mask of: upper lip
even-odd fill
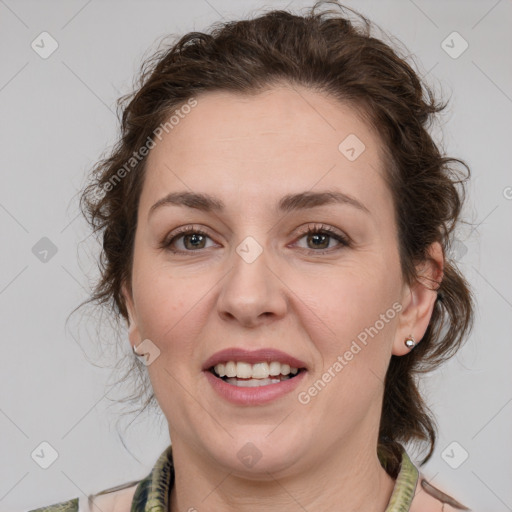
[[[232,347],[220,351],[214,354],[206,360],[203,366],[203,370],[208,370],[216,365],[220,363],[225,363],[229,361],[239,362],[245,362],[253,364],[266,361],[269,362],[276,361],[282,364],[287,364],[295,368],[305,368],[306,364],[302,361],[282,351],[271,348],[265,348],[254,350],[250,350]]]

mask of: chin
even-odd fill
[[[246,431],[240,430],[224,445],[216,443],[209,447],[210,455],[230,472],[235,475],[249,479],[268,480],[271,476],[275,477],[277,473],[281,476],[292,473],[298,463],[305,460],[302,451],[304,444],[291,436],[283,429],[282,433],[273,432],[271,428],[266,425],[258,429],[251,428]]]

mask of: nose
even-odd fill
[[[287,288],[278,275],[278,270],[269,266],[269,259],[266,254],[266,249],[254,261],[246,259],[237,252],[233,253],[233,268],[226,274],[218,299],[218,311],[223,320],[239,324],[245,327],[256,327],[283,318],[286,313],[288,305],[286,294]]]

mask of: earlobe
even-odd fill
[[[392,349],[392,355],[401,356],[408,354],[421,340],[428,328],[437,297],[437,290],[442,280],[444,263],[444,256],[442,247],[439,242],[435,242],[429,247],[429,258],[418,267],[418,279],[413,284],[405,287],[404,296],[408,299],[406,307],[401,311],[398,325]]]

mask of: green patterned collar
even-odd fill
[[[132,501],[131,512],[169,512],[169,495],[174,483],[174,467],[172,457],[172,445],[169,445],[159,457],[150,474],[139,483],[137,487]]]
[[[160,456],[149,475],[138,484],[132,501],[131,512],[169,512],[169,495],[174,483],[174,468],[172,458],[172,448],[170,444]],[[419,474],[418,470],[411,461],[404,449],[400,469],[393,492],[385,512],[408,512],[413,499]]]
[[[415,494],[416,487],[419,476],[419,472],[410,459],[405,450],[402,450],[402,457],[400,469],[396,481],[390,500],[385,512],[408,512]]]

